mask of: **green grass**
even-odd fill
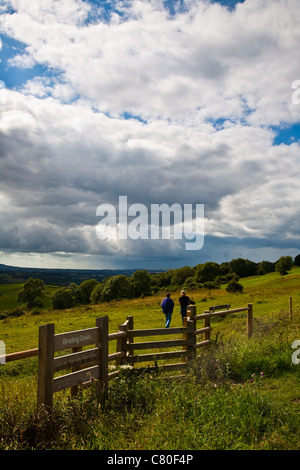
[[[69,391],[61,392],[55,397],[53,417],[36,415],[37,358],[7,364],[0,369],[0,449],[40,449],[179,450],[225,449],[254,450],[298,450],[300,446],[300,386],[300,366],[291,362],[291,343],[300,337],[300,268],[295,268],[285,277],[276,273],[239,280],[245,288],[242,294],[229,294],[223,288],[211,291],[202,289],[190,293],[196,302],[198,314],[212,305],[230,303],[232,308],[253,304],[254,326],[253,337],[248,341],[246,333],[246,313],[242,312],[212,319],[212,345],[208,350],[201,349],[196,362],[184,381],[163,380],[153,372],[136,377],[132,371],[125,371],[119,379],[110,383],[110,399],[105,409],[97,406],[93,390],[84,390],[75,398],[69,399]],[[161,294],[146,298],[107,303],[61,311],[55,311],[46,308],[37,312],[28,311],[20,317],[9,317],[0,321],[0,339],[6,342],[7,352],[29,349],[38,346],[38,328],[40,324],[55,323],[55,333],[93,327],[98,316],[109,315],[109,332],[117,331],[128,315],[134,316],[134,328],[164,328],[164,316],[160,310]],[[10,285],[1,286],[0,312],[11,302],[19,286]],[[182,326],[177,302],[179,291],[172,294],[176,304],[171,326]],[[293,318],[288,318],[289,296],[293,298]]]
[[[13,284],[0,284],[0,312],[3,312],[7,310],[12,310],[17,308],[21,306],[21,302],[17,302],[17,298],[18,294],[23,288],[23,284],[19,283],[15,283]],[[59,287],[47,285],[45,287],[46,291],[46,295],[43,301],[43,307],[39,309],[44,310],[50,308],[51,304],[51,298],[54,293]]]

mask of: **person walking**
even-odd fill
[[[195,304],[195,302],[191,301],[191,299],[186,295],[186,291],[184,290],[183,289],[180,293],[180,295],[181,295],[179,299],[181,318],[182,316],[182,324],[184,320],[185,319],[183,318],[187,316],[187,306],[191,304]]]
[[[165,298],[162,300],[161,305],[162,310],[165,315],[166,321],[165,327],[168,328],[169,328],[171,321],[173,311],[174,307],[174,303],[172,299],[169,297],[171,296],[170,293],[167,293]]]

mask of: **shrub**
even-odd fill
[[[217,282],[220,284],[224,284],[229,282],[233,280],[236,281],[240,280],[239,279],[239,276],[235,273],[234,272],[230,272],[225,275],[219,275],[215,280],[215,282]]]
[[[220,286],[218,282],[216,281],[208,281],[203,283],[203,288],[210,289],[219,289]]]
[[[76,304],[76,300],[71,290],[67,288],[62,288],[58,290],[57,290],[52,297],[52,307],[55,309],[65,309],[74,307]]]
[[[225,291],[233,293],[238,292],[242,292],[243,290],[243,286],[241,284],[234,280],[231,280],[228,284]]]
[[[24,315],[25,313],[24,309],[20,307],[17,307],[17,308],[13,310],[8,312],[4,312],[0,314],[0,320],[3,319],[5,319],[9,317],[18,317]]]

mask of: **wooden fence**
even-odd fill
[[[108,334],[108,316],[97,318],[95,327],[71,332],[56,334],[54,324],[43,325],[39,327],[39,347],[35,349],[6,355],[6,362],[37,356],[39,363],[37,400],[39,405],[52,410],[54,393],[70,388],[72,394],[77,393],[79,386],[86,386],[95,383],[97,397],[99,401],[106,398],[108,389],[108,381],[118,376],[121,366],[126,364],[139,369],[142,363],[147,363],[147,369],[170,371],[179,371],[183,376],[195,357],[198,349],[211,344],[211,319],[217,316],[246,311],[247,315],[247,335],[249,339],[252,334],[252,303],[246,307],[231,309],[227,305],[225,310],[220,310],[220,306],[216,306],[197,315],[196,306],[192,305],[187,308],[187,316],[182,327],[150,329],[134,329],[132,316],[127,317],[126,321],[120,325],[117,332]],[[109,354],[109,341],[116,341],[115,353]],[[110,362],[115,362],[116,370],[110,372]],[[198,320],[203,320],[203,326],[199,329],[197,325]],[[138,338],[151,338],[151,341],[137,341]],[[153,341],[152,337],[163,337],[159,340]],[[66,374],[58,375],[65,370]],[[82,349],[92,345],[90,349]],[[158,366],[157,361],[163,362]],[[64,352],[58,356],[57,352]],[[179,358],[180,362],[173,362]],[[66,354],[67,349],[72,351]]]

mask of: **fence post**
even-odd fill
[[[54,364],[54,324],[47,324],[39,327],[39,348],[38,381],[38,390],[37,399],[38,407],[43,406],[51,412],[53,404],[53,386]]]
[[[196,318],[196,306],[194,305],[189,305],[187,308],[187,317],[195,323],[196,323],[195,316]]]
[[[120,351],[125,353],[125,354],[124,358],[121,358],[120,363],[120,364],[124,364],[126,362],[127,346],[127,338],[128,323],[130,322],[126,321],[124,324],[120,324],[119,327],[119,331],[127,332],[125,338],[121,338],[120,341],[119,345]]]
[[[204,326],[205,328],[209,328],[211,325],[211,317],[209,316],[204,318]],[[204,333],[205,339],[205,340],[210,341],[211,331],[209,330]]]
[[[122,351],[122,339],[119,339],[119,337],[116,341],[116,353],[118,353]],[[117,366],[122,364],[122,358],[118,358],[117,360],[116,358],[116,364]],[[121,331],[120,328],[120,324],[119,327],[119,331]]]
[[[183,334],[183,339],[189,341],[189,344],[185,346],[182,346],[182,349],[187,352],[187,354],[185,359],[186,365],[187,363],[186,370],[187,370],[189,366],[189,362],[194,358],[195,349],[194,344],[194,336],[195,338],[194,329],[194,321],[189,319],[188,317],[184,317],[183,322],[183,327],[187,329],[188,330],[187,332]]]
[[[253,313],[252,304],[248,304],[247,307],[248,307],[247,314],[247,330],[248,338],[251,338],[253,330]]]
[[[100,349],[99,360],[99,380],[97,384],[96,390],[98,401],[106,401],[108,389],[108,317],[107,316],[103,317],[96,318],[96,325],[99,329],[99,342],[96,346]]]
[[[190,325],[191,326],[193,331],[192,336],[192,341],[193,347],[192,345],[193,351],[193,357],[195,357],[196,353],[196,347],[195,349],[196,341],[196,333],[195,335],[196,327],[196,306],[194,305],[189,305],[187,308],[187,312],[189,317]],[[188,322],[187,325],[189,324]]]
[[[128,316],[127,319],[128,326],[128,330],[133,330],[133,316]],[[133,343],[133,337],[129,338],[128,339],[128,343]],[[133,350],[129,350],[129,355],[133,355]],[[134,363],[132,361],[132,367],[134,367]]]
[[[192,361],[195,357],[196,350],[195,347],[196,341],[195,343],[196,338],[195,333],[195,321],[189,319],[187,322],[187,327],[189,331],[188,332],[187,336],[189,341],[188,350],[188,357],[189,361]]]
[[[187,328],[187,317],[184,317],[183,320],[183,328]],[[188,354],[187,356],[183,358],[184,362],[188,363],[189,359]],[[189,350],[188,349],[188,347],[186,346],[182,346],[182,350],[185,351]],[[183,339],[186,340],[187,338],[187,333],[183,333]]]
[[[205,327],[210,327],[211,325],[211,315],[209,315],[202,320],[204,320],[203,325]],[[209,340],[210,342],[211,336],[211,331],[208,331],[204,333],[205,340]],[[209,310],[204,310],[204,314],[211,314],[211,311]]]

